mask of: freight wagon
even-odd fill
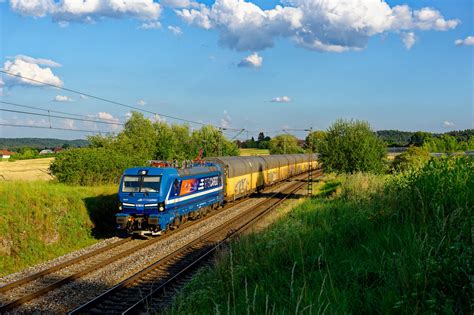
[[[257,156],[253,157],[223,157],[209,158],[184,168],[178,168],[165,164],[160,167],[144,167],[127,169],[122,176],[118,193],[119,199],[119,210],[116,216],[117,229],[133,233],[159,235],[171,228],[178,227],[181,223],[190,218],[198,218],[205,215],[209,211],[231,201],[247,196],[264,188],[306,171],[310,168],[314,169],[318,168],[317,155],[301,154],[287,154],[283,155]]]

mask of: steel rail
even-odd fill
[[[276,192],[271,196],[252,206],[241,214],[227,221],[215,228],[190,242],[140,271],[92,300],[71,311],[69,314],[80,314],[87,313],[96,306],[104,302],[118,291],[131,287],[131,285],[155,270],[159,269],[177,257],[179,257],[198,244],[204,242],[214,236],[221,234],[225,231],[228,235],[225,235],[223,239],[217,242],[208,253],[203,254],[201,259],[201,257],[194,260],[160,286],[145,297],[141,299],[122,313],[135,312],[136,308],[145,303],[160,290],[166,287],[166,284],[176,280],[180,275],[206,257],[230,237],[242,229],[263,216],[287,199],[289,195],[300,189],[306,183],[300,182],[288,188],[288,187]],[[267,204],[270,203],[264,210],[260,211],[237,229],[231,230],[230,234],[227,233],[230,227],[234,225],[243,218],[247,217],[249,213],[253,213],[257,209]],[[281,196],[284,192],[290,190],[289,194],[274,201],[277,196]],[[302,177],[300,175],[295,177]]]

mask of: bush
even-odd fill
[[[127,154],[104,148],[79,148],[72,149],[59,153],[53,162],[50,167],[51,172],[55,175],[59,182],[77,185],[97,185],[107,183],[118,183],[123,172],[126,168],[143,165],[147,162],[144,159]]]
[[[326,171],[341,173],[368,172],[378,173],[382,171],[385,165],[384,160],[386,153],[386,146],[374,133],[367,122],[338,120],[328,129],[325,136],[320,140],[319,147],[320,158]]]
[[[405,152],[395,157],[391,167],[393,172],[401,172],[408,171],[421,168],[431,159],[430,154],[428,150],[424,147],[420,147],[410,146]]]

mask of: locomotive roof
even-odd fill
[[[174,175],[182,177],[208,173],[220,171],[220,167],[215,165],[210,166],[195,166],[187,168],[183,168],[163,167],[148,167],[150,166],[142,167],[136,167],[127,169],[124,171],[124,175],[140,175],[142,171],[146,171],[148,176],[167,175]]]

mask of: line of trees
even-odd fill
[[[142,113],[133,112],[131,117],[125,124],[124,128],[118,135],[110,136],[95,135],[88,138],[90,146],[86,148],[78,148],[70,149],[60,153],[50,167],[52,172],[60,182],[82,185],[92,185],[117,182],[125,168],[145,165],[150,160],[190,160],[196,158],[202,148],[204,156],[231,155],[238,155],[239,151],[236,144],[226,139],[219,130],[211,126],[205,126],[193,131],[186,125],[169,125],[163,122],[152,122],[144,117]]]

